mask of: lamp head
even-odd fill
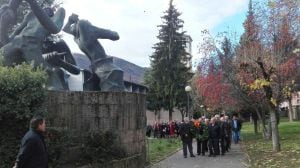
[[[188,92],[192,91],[192,88],[190,86],[186,86],[185,89],[186,92]]]

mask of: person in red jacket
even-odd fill
[[[172,121],[169,123],[170,131],[170,137],[173,138],[175,134],[175,123],[176,122]]]

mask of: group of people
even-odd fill
[[[169,122],[155,122],[153,125],[149,124],[147,125],[146,129],[146,133],[147,137],[151,137],[152,133],[154,137],[155,138],[169,138],[178,137],[179,135],[179,127],[181,123],[180,123],[176,121],[171,121]]]
[[[146,134],[150,138],[152,131],[155,138],[181,137],[182,142],[183,146],[183,154],[186,159],[187,157],[187,151],[189,151],[191,157],[196,157],[193,153],[193,139],[196,139],[197,143],[197,155],[205,156],[207,152],[209,157],[214,157],[218,155],[224,155],[227,151],[228,153],[231,146],[232,141],[236,144],[240,139],[240,132],[242,125],[241,121],[235,114],[232,119],[227,116],[216,115],[209,119],[204,116],[198,119],[190,119],[186,117],[183,122],[172,121],[168,123],[164,122],[160,123],[156,122],[153,126],[149,125],[147,127]]]

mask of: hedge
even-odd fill
[[[0,168],[10,168],[13,166],[18,150],[21,139],[24,135],[28,129],[29,125],[29,121],[35,113],[44,113],[43,107],[43,103],[46,98],[46,92],[45,85],[47,81],[47,76],[46,72],[40,69],[33,68],[29,65],[24,64],[13,67],[6,67],[0,66],[0,133]]]

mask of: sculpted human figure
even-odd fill
[[[4,59],[4,65],[9,66],[23,62],[33,62],[34,66],[44,65],[45,63],[42,57],[42,50],[43,42],[48,35],[52,34],[42,25],[40,23],[36,16],[31,12],[25,16],[23,21],[12,34],[10,37],[10,42],[4,46],[2,48]],[[55,14],[51,8],[45,8],[45,11],[51,19],[55,24],[58,30],[62,28],[65,15],[65,11],[63,8],[59,8]]]
[[[74,35],[74,40],[78,45],[80,49],[84,52],[91,62],[91,68],[94,75],[90,80],[93,80],[90,82],[97,82],[97,79],[95,79],[95,75],[100,79],[99,86],[102,91],[124,91],[123,72],[122,70],[114,65],[112,58],[108,58],[103,47],[98,41],[98,39],[103,39],[118,40],[119,38],[118,33],[113,31],[96,27],[86,20],[79,20],[78,15],[72,14],[69,18],[67,23],[63,29],[67,33]],[[88,90],[97,90],[94,88],[90,88],[84,87]]]
[[[6,5],[1,6],[0,11],[0,48],[7,43],[8,43],[9,40],[8,35],[8,30],[10,26],[15,24],[17,19],[17,15],[16,13],[19,6],[22,0],[10,0],[8,4]]]
[[[48,82],[48,88],[56,90],[67,90],[68,86],[66,82],[66,78],[65,74],[60,67],[64,67],[66,69],[71,68],[71,71],[74,70],[74,66],[67,66],[70,64],[63,64],[64,62],[60,58],[64,55],[56,53],[47,54],[44,59],[43,54],[43,46],[45,43],[45,39],[52,33],[43,26],[33,12],[29,12],[25,17],[22,23],[17,27],[15,31],[11,34],[9,43],[2,47],[2,52],[4,57],[3,64],[6,66],[11,66],[15,64],[19,64],[23,62],[32,63],[35,67],[40,66],[46,69],[48,73],[49,77]],[[47,17],[51,18],[51,22],[56,25],[56,29],[61,30],[64,21],[65,15],[65,10],[62,8],[60,8],[54,13],[53,9],[49,8],[45,8],[44,11],[48,16]],[[75,73],[79,73],[79,70],[75,70]]]
[[[7,5],[3,5],[0,9],[0,48],[9,42],[8,33],[9,28],[13,25],[16,24],[17,18],[17,10],[22,0],[10,0],[8,4]],[[57,27],[57,26],[51,19],[45,11],[40,7],[36,1],[37,0],[24,0],[29,4],[32,11],[39,21],[44,27],[46,29],[51,33],[54,34],[58,33],[61,29]]]

